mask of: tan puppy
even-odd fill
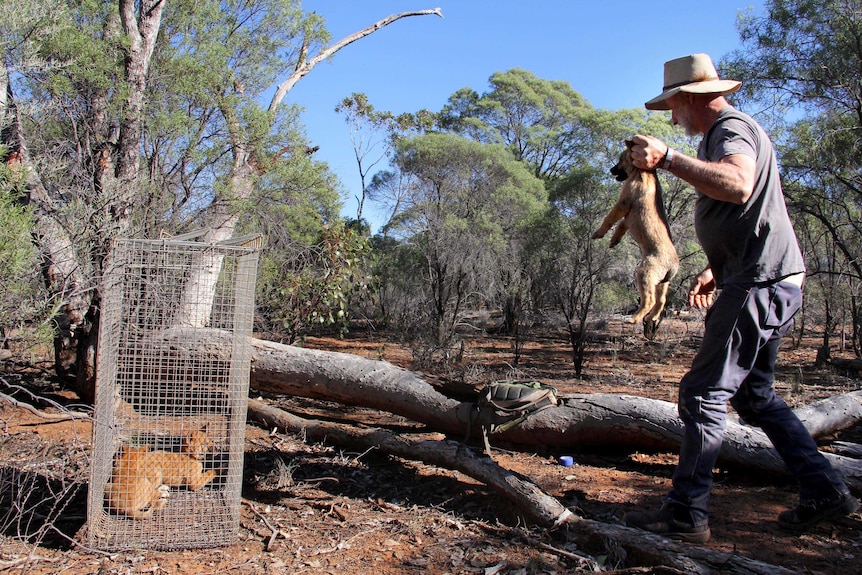
[[[596,239],[603,237],[616,222],[620,221],[611,238],[609,248],[616,246],[627,230],[641,249],[642,258],[635,275],[640,297],[640,306],[630,320],[631,324],[644,321],[644,334],[649,340],[654,337],[664,309],[669,283],[678,271],[679,259],[672,241],[656,172],[640,170],[632,165],[631,154],[632,141],[626,141],[626,148],[621,155],[619,162],[611,169],[611,174],[624,183],[618,200],[592,237]]]
[[[136,519],[146,519],[165,507],[170,494],[170,487],[187,487],[191,490],[201,489],[215,478],[217,474],[214,470],[203,470],[203,461],[212,444],[205,428],[193,431],[183,438],[181,453],[168,452],[159,450],[151,451],[148,445],[137,447],[123,445],[113,469],[111,479],[105,486],[105,496],[109,507],[112,511]]]

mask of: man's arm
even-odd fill
[[[740,204],[744,204],[753,193],[755,173],[755,160],[743,154],[726,155],[717,162],[706,162],[675,151],[669,171],[692,185],[700,192],[716,200]],[[651,136],[637,135],[633,137],[632,158],[633,164],[640,169],[652,170],[662,166],[669,147],[663,142]]]

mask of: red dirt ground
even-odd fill
[[[591,572],[627,567],[614,552],[586,561],[562,533],[550,533],[518,524],[512,509],[484,486],[462,474],[373,452],[357,453],[305,441],[301,438],[247,426],[241,536],[229,547],[174,552],[145,550],[110,554],[84,548],[73,539],[85,521],[85,489],[74,492],[74,480],[87,477],[90,422],[50,421],[0,400],[0,572],[44,574],[176,574],[180,575],[276,573],[345,575],[435,573],[522,574]],[[561,393],[618,392],[674,401],[677,383],[695,352],[698,318],[665,320],[656,342],[646,342],[633,327],[616,320],[603,328],[603,339],[589,347],[583,377],[574,376],[568,345],[560,334],[545,334],[527,346],[515,372],[510,341],[483,335],[465,340],[464,357],[435,376],[474,383],[517,376],[552,383]],[[822,524],[815,532],[801,536],[787,534],[777,528],[776,515],[797,501],[794,485],[765,480],[745,471],[719,469],[713,494],[710,549],[743,555],[804,573],[856,575],[862,562],[862,522],[858,514],[837,524]],[[503,466],[522,473],[586,517],[616,523],[627,510],[657,506],[668,489],[676,458],[674,453],[596,453],[586,446],[574,453],[575,467],[562,467],[555,462],[560,453],[495,451],[495,459]],[[817,341],[806,340],[794,351],[786,341],[776,386],[793,406],[860,388],[860,379],[813,366]],[[36,519],[23,523],[14,499],[25,488],[47,497],[47,488],[57,494],[59,485],[25,484],[12,470],[37,470],[70,492],[69,502],[49,528]],[[307,347],[350,352],[416,369],[411,351],[380,335],[354,334],[346,339],[309,338]],[[410,431],[410,422],[378,412],[286,397],[278,405],[304,417],[349,416],[350,420]],[[48,376],[31,371],[0,373],[3,384],[20,386],[65,405],[76,400],[73,393],[57,389]],[[858,425],[839,439],[862,442]]]

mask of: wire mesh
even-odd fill
[[[259,239],[236,243],[209,244],[173,239],[157,240],[123,239],[115,241],[102,284],[91,475],[88,496],[88,541],[94,547],[107,550],[202,548],[233,543],[239,531],[244,434],[251,355],[250,345]]]

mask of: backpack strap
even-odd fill
[[[470,439],[474,425],[479,424],[486,454],[491,458],[490,434],[502,433],[519,425],[533,414],[558,404],[556,388],[536,382],[517,382],[505,381],[490,384],[483,389],[470,412],[465,439],[465,443]]]

